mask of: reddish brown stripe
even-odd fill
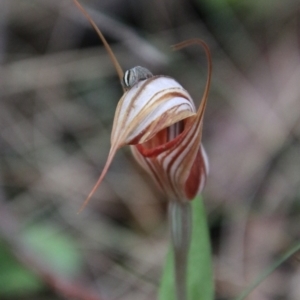
[[[187,198],[189,199],[193,199],[196,195],[197,192],[199,188],[199,185],[201,181],[201,165],[202,161],[201,156],[200,149],[199,149],[193,164],[189,175],[186,181],[185,186],[185,193]]]

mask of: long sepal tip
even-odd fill
[[[100,176],[98,180],[87,197],[77,213],[78,214],[84,209],[89,202],[91,198],[94,194],[100,185],[108,170],[109,166],[110,166],[113,159],[117,150],[117,147],[113,147],[110,151],[105,165]]]
[[[119,63],[112,50],[101,31],[100,30],[92,19],[89,15],[88,13],[82,6],[79,2],[78,0],[73,0],[74,3],[77,7],[83,14],[87,19],[96,32],[103,43],[106,49],[115,68],[117,72],[117,73],[121,83],[123,78],[124,73]],[[124,87],[123,90],[124,91],[125,91]]]
[[[210,87],[212,74],[212,58],[210,50],[208,46],[203,40],[196,38],[192,39],[190,39],[182,42],[178,44],[172,46],[173,51],[174,50],[179,50],[186,47],[197,44],[202,46],[206,54],[207,59],[208,63],[208,72],[207,79],[204,92],[203,94],[201,103],[198,109],[198,118],[202,118],[206,106],[208,95]]]

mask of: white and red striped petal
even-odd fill
[[[186,41],[175,46],[175,50],[194,44],[202,45],[208,57],[208,76],[202,100],[197,111],[192,99],[186,90],[175,80],[166,76],[155,76],[139,81],[126,91],[119,102],[115,115],[111,138],[111,149],[105,166],[96,184],[83,205],[83,208],[100,184],[106,173],[117,150],[124,145],[131,145],[132,152],[139,163],[154,179],[171,201],[185,201],[193,199],[204,187],[208,171],[208,159],[201,143],[204,113],[206,106],[211,77],[211,57],[207,45],[201,40],[196,39]]]

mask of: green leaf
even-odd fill
[[[210,241],[208,232],[208,228],[205,210],[201,197],[198,197],[192,201],[192,211],[193,217],[192,224],[192,238],[188,260],[188,271],[187,282],[188,300],[212,300],[214,297],[214,289],[212,271],[211,254]],[[170,249],[167,257],[159,292],[159,300],[175,300],[174,275],[174,265],[172,249]]]
[[[12,297],[12,296],[29,294],[40,290],[43,286],[42,282],[33,274],[19,263],[15,259],[4,244],[0,243],[0,296]]]
[[[81,263],[81,258],[76,244],[70,236],[60,230],[59,228],[49,224],[37,224],[34,226],[26,229],[26,230],[23,234],[24,242],[32,249],[42,257],[52,268],[54,270],[67,277],[72,276],[79,270]]]
[[[81,264],[81,259],[78,248],[72,238],[64,232],[58,227],[49,224],[41,223],[25,229],[22,233],[22,237],[23,241],[28,248],[33,250],[33,253],[38,253],[39,259],[43,259],[53,270],[67,277],[74,275],[78,271]],[[14,297],[20,295],[24,295],[33,293],[42,289],[44,283],[29,270],[28,270],[19,263],[11,253],[9,247],[0,242],[0,300],[1,296]]]

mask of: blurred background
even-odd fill
[[[122,92],[116,73],[97,35],[70,0],[1,0],[0,5],[0,151],[0,299],[12,300],[43,299],[155,300],[168,241],[165,198],[134,161],[128,148],[119,151],[103,183],[83,212],[77,216],[78,210],[96,181],[104,165],[110,147],[110,133],[115,109]],[[171,52],[170,45],[195,36],[209,43],[213,58],[213,80],[206,114],[203,141],[210,159],[211,172],[204,194],[212,241],[216,300],[232,299],[300,238],[300,5],[298,0],[253,0],[159,0],[149,1],[127,0],[81,0],[106,37],[124,70],[140,64],[156,74],[165,74],[178,79],[199,105],[207,73],[206,57],[200,48],[192,47],[181,52]],[[292,257],[263,282],[247,299],[263,300],[300,299],[300,254]]]

